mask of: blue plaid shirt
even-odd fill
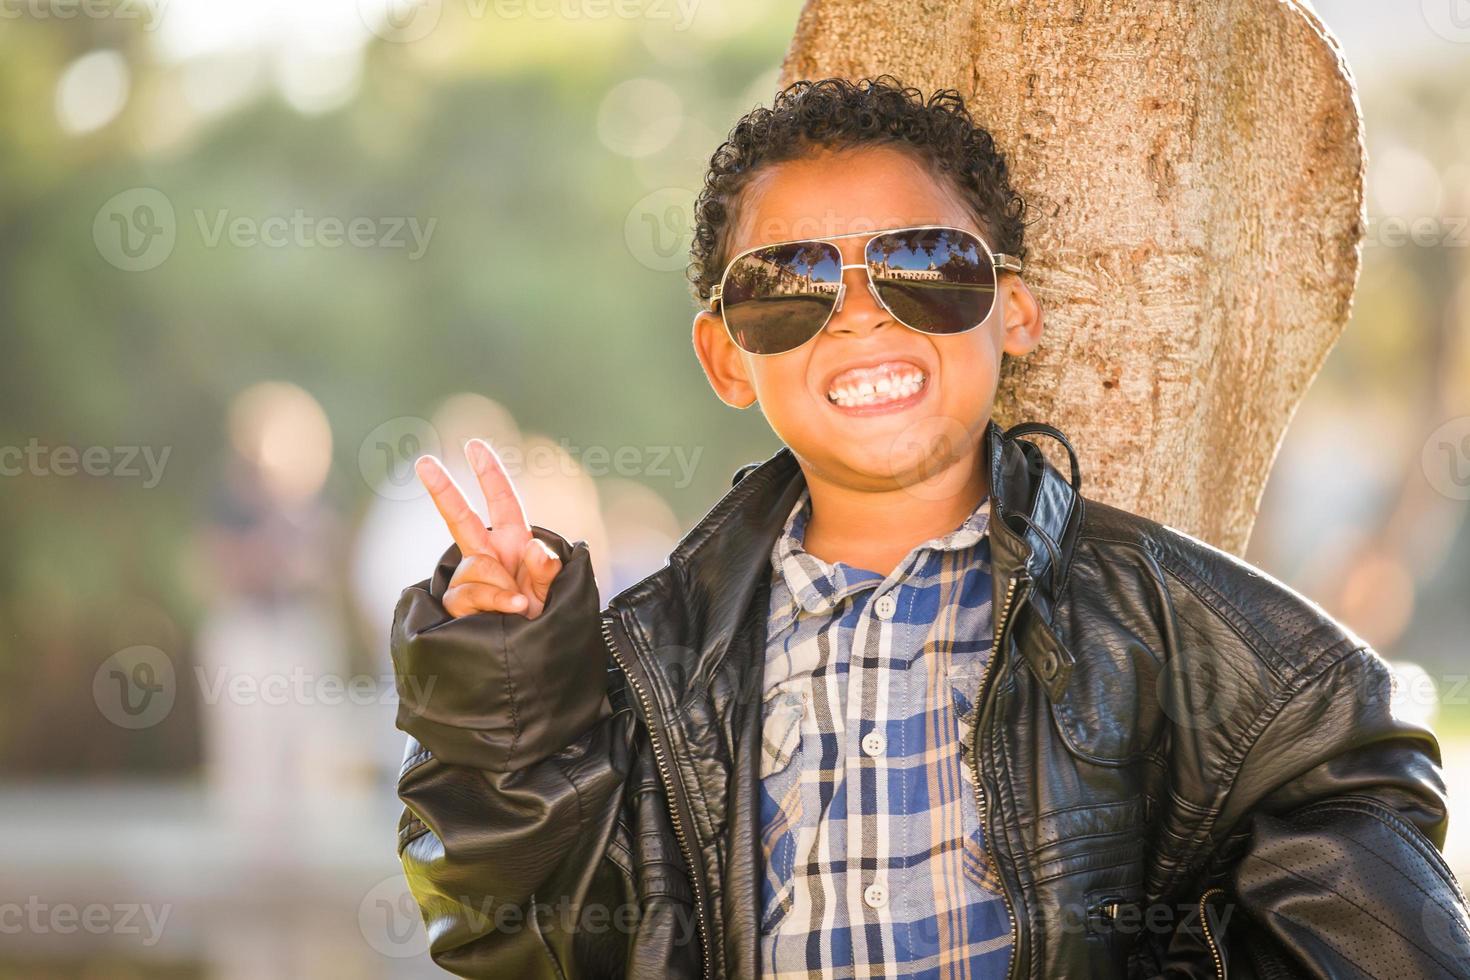
[[[1000,887],[983,846],[967,739],[979,683],[992,646],[992,591],[987,499],[954,531],[916,546],[888,577],[841,563],[830,564],[802,550],[811,497],[803,491],[771,553],[773,569],[764,677],[761,813],[763,855],[762,970],[764,977],[844,977],[1003,978],[1011,952],[1010,922]]]

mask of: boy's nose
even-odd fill
[[[847,263],[842,266],[842,289],[839,294],[835,308],[826,329],[834,333],[865,333],[893,319],[879,300],[868,276],[866,263]]]

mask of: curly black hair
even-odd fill
[[[713,155],[694,209],[695,226],[687,275],[694,298],[703,307],[724,270],[733,216],[742,191],[761,166],[796,159],[814,150],[834,150],[885,144],[909,151],[939,179],[949,180],[979,221],[993,250],[1024,258],[1025,202],[1011,187],[1005,155],[997,149],[991,133],[974,121],[957,89],[937,90],[926,101],[921,91],[887,74],[854,82],[843,78],[796,81],[777,94],[771,107],[757,107],[740,118]]]

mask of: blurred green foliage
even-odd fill
[[[654,271],[639,262],[624,240],[624,223],[634,203],[658,186],[698,188],[704,161],[778,60],[791,24],[765,16],[674,66],[656,63],[646,39],[659,26],[613,23],[572,51],[551,24],[520,25],[504,40],[497,24],[468,25],[469,38],[446,60],[426,59],[416,46],[375,40],[366,51],[359,92],[342,109],[306,117],[268,91],[238,109],[167,134],[182,68],[161,60],[138,30],[111,22],[8,20],[0,26],[0,311],[6,354],[0,358],[0,445],[170,447],[165,477],[155,489],[117,478],[30,476],[0,482],[0,731],[0,772],[176,768],[198,762],[194,711],[180,710],[156,728],[121,740],[90,703],[92,673],[111,652],[136,642],[188,644],[200,605],[190,545],[218,479],[229,402],[241,389],[266,378],[295,382],[321,402],[332,424],[334,461],[324,496],[350,523],[371,495],[358,470],[358,448],[372,428],[399,415],[428,415],[449,392],[482,392],[509,407],[523,426],[580,444],[705,446],[692,486],[657,488],[688,523],[727,486],[733,461],[763,457],[777,445],[758,415],[731,412],[711,396],[689,346],[692,304],[681,272]],[[194,213],[262,218],[300,210],[317,217],[406,216],[437,223],[421,260],[387,248],[210,247]],[[617,155],[598,142],[597,113],[605,92],[626,79],[651,74],[675,87],[683,101],[685,138],[653,162]],[[126,273],[105,261],[92,239],[93,216],[112,195],[137,186],[162,190],[178,213],[173,255],[154,270]],[[99,46],[122,50],[132,73],[132,96],[117,121],[80,137],[61,133],[53,108],[57,78],[70,60]],[[500,70],[501,42],[514,44],[514,69]]]

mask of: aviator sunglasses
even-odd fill
[[[988,317],[994,307],[998,270],[1022,271],[1019,257],[993,252],[980,236],[960,228],[928,225],[766,244],[738,253],[728,264],[708,303],[711,312],[719,311],[734,343],[749,354],[768,355],[793,351],[819,334],[833,315],[841,310],[846,287],[842,280],[846,269],[866,269],[868,290],[878,304],[903,325],[930,335],[954,335],[974,329]],[[844,264],[835,240],[868,235],[862,263]]]

